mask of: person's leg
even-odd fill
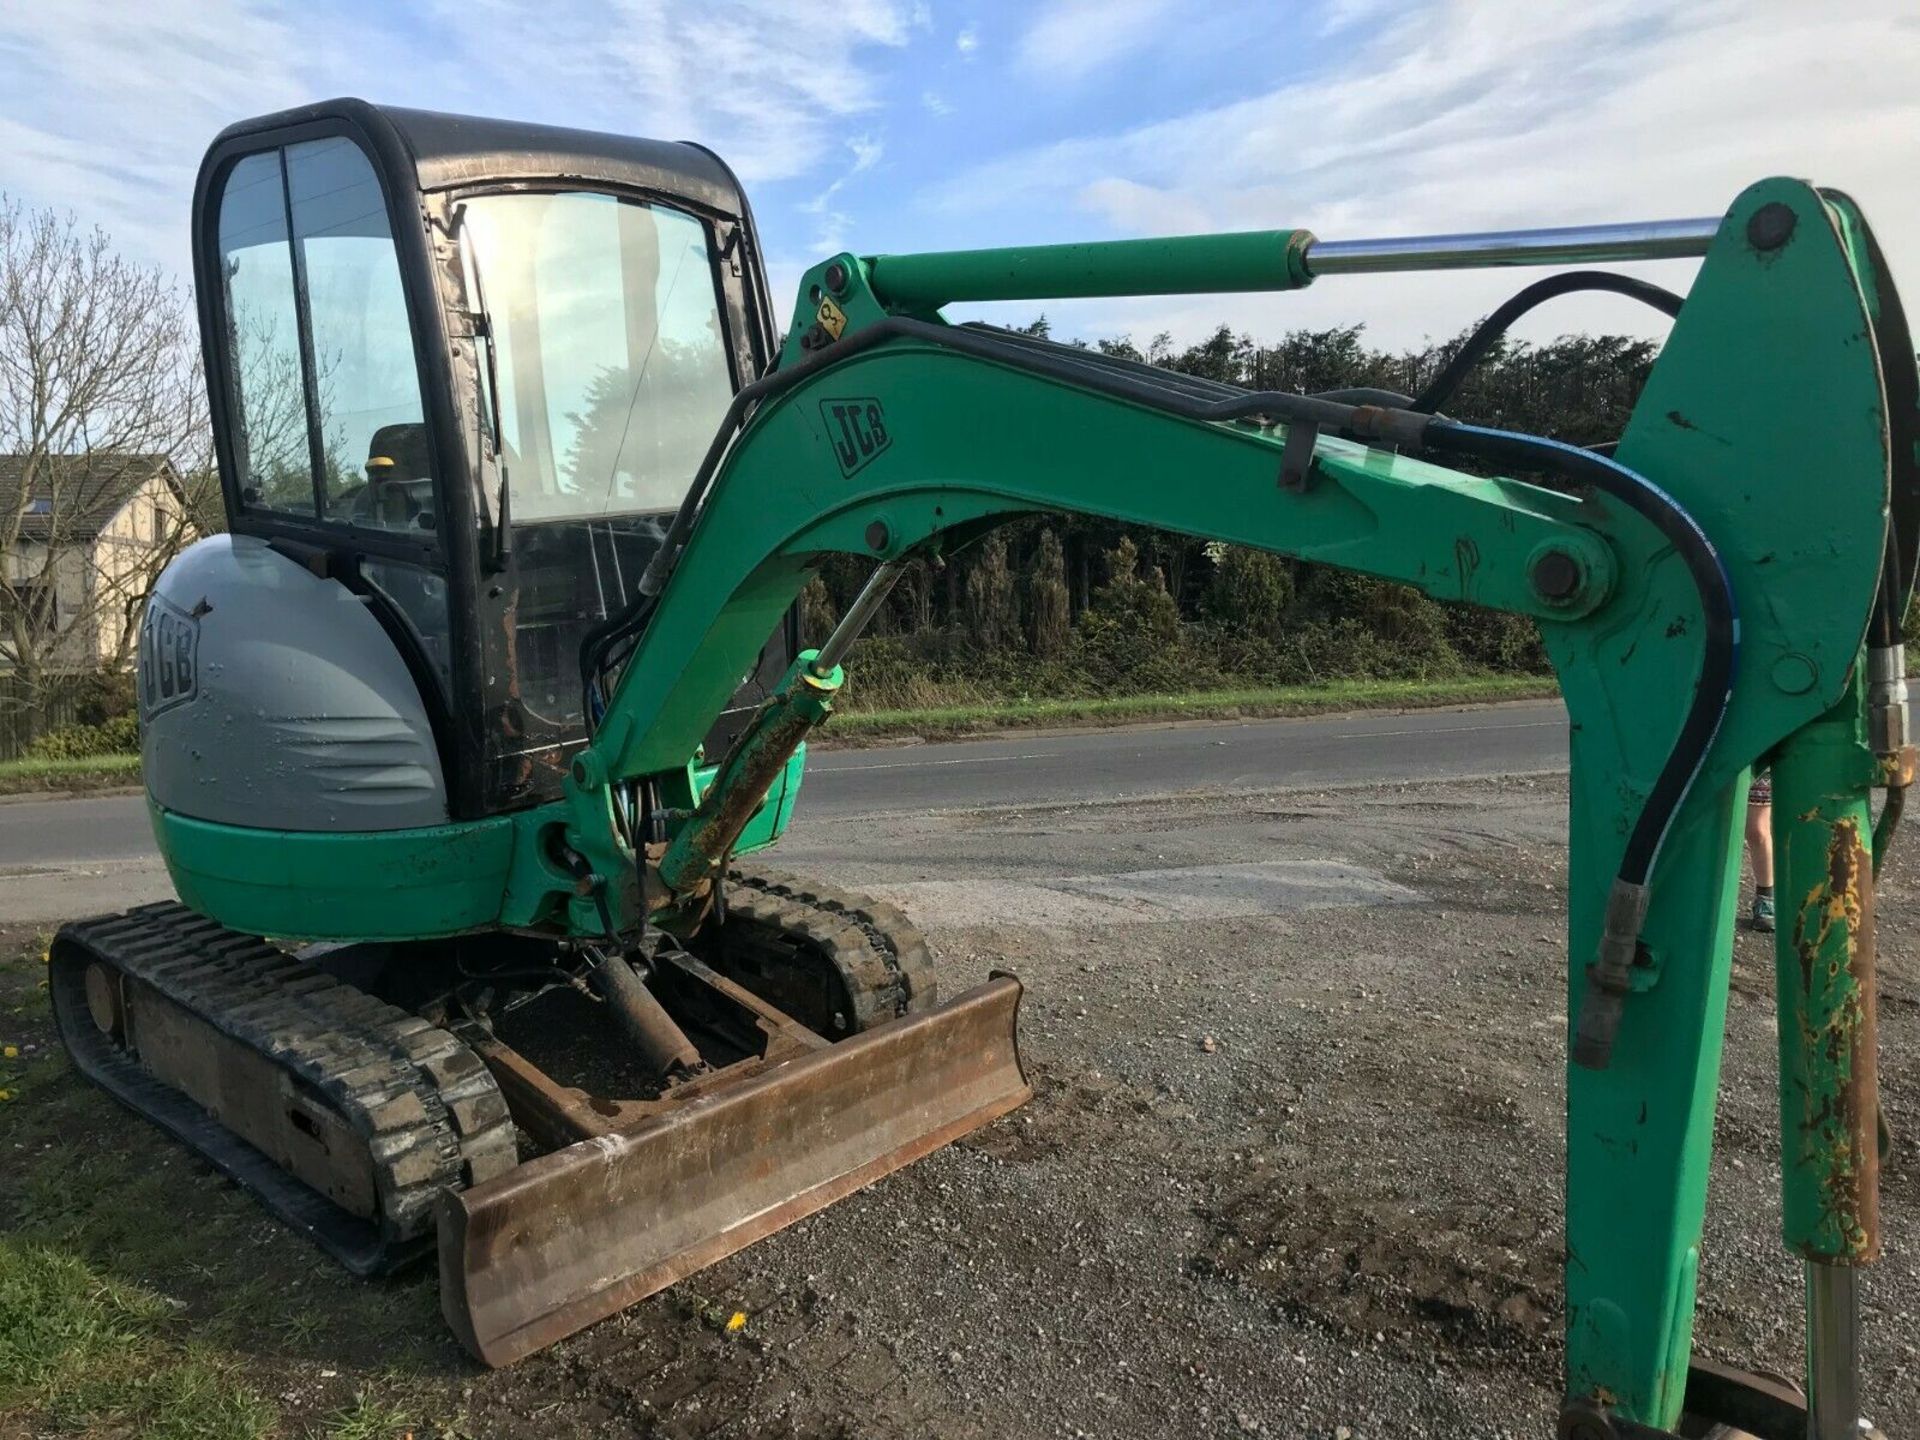
[[[1755,884],[1755,894],[1751,911],[1751,924],[1757,931],[1772,932],[1775,927],[1774,864],[1771,818],[1772,803],[1770,774],[1755,777],[1749,796],[1745,836]]]

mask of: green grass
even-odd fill
[[[398,1436],[411,1433],[410,1412],[363,1392],[357,1395],[353,1403],[327,1418],[325,1433],[329,1440],[392,1440]]]
[[[837,712],[824,735],[852,742],[903,735],[934,736],[981,732],[1007,728],[1114,724],[1158,720],[1255,718],[1334,712],[1351,709],[1412,708],[1556,696],[1556,684],[1546,677],[1490,676],[1438,681],[1361,680],[1263,688],[1083,699],[987,701],[976,704],[893,710]]]
[[[30,927],[7,927],[0,939],[0,1274],[0,1436],[55,1433],[108,1437],[324,1437],[328,1440],[427,1440],[459,1434],[460,1385],[467,1368],[438,1318],[437,1293],[429,1272],[380,1283],[351,1277],[166,1137],[75,1076],[54,1036],[41,959],[50,937]]]
[[[175,1437],[259,1437],[274,1433],[277,1409],[236,1375],[237,1362],[196,1344],[169,1343],[174,1306],[159,1293],[100,1272],[76,1255],[51,1247],[0,1235],[0,1417],[36,1412],[61,1430],[129,1432],[165,1440]]]
[[[0,762],[0,795],[9,794],[100,789],[137,784],[139,780],[140,758],[136,753],[54,760],[26,759]]]

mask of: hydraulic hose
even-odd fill
[[[1574,1062],[1592,1070],[1606,1067],[1632,975],[1648,901],[1648,881],[1673,822],[1699,774],[1730,703],[1738,663],[1739,623],[1733,588],[1718,550],[1690,514],[1655,484],[1609,458],[1555,440],[1435,419],[1426,427],[1427,448],[1515,466],[1552,469],[1620,501],[1653,524],[1682,557],[1701,599],[1705,625],[1703,662],[1681,730],[1631,832],[1607,905],[1598,962],[1588,969],[1588,983],[1574,1042]]]
[[[1682,297],[1660,286],[1631,277],[1602,271],[1574,271],[1546,277],[1522,289],[1481,322],[1443,369],[1412,402],[1411,409],[1432,415],[1450,400],[1468,373],[1481,362],[1516,320],[1548,300],[1579,291],[1602,291],[1620,294],[1652,306],[1671,317],[1677,316],[1683,303]]]

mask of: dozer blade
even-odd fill
[[[626,1130],[581,1141],[440,1201],[439,1240],[443,1311],[453,1331],[488,1366],[506,1365],[609,1315],[887,1175],[1024,1103],[1032,1096],[1017,1050],[1018,980],[1000,975],[937,1009],[900,1019],[695,1099]]]

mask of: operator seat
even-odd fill
[[[364,518],[389,528],[432,528],[434,523],[431,499],[432,475],[424,422],[400,422],[379,427],[371,437],[366,465],[367,484],[363,498]]]

